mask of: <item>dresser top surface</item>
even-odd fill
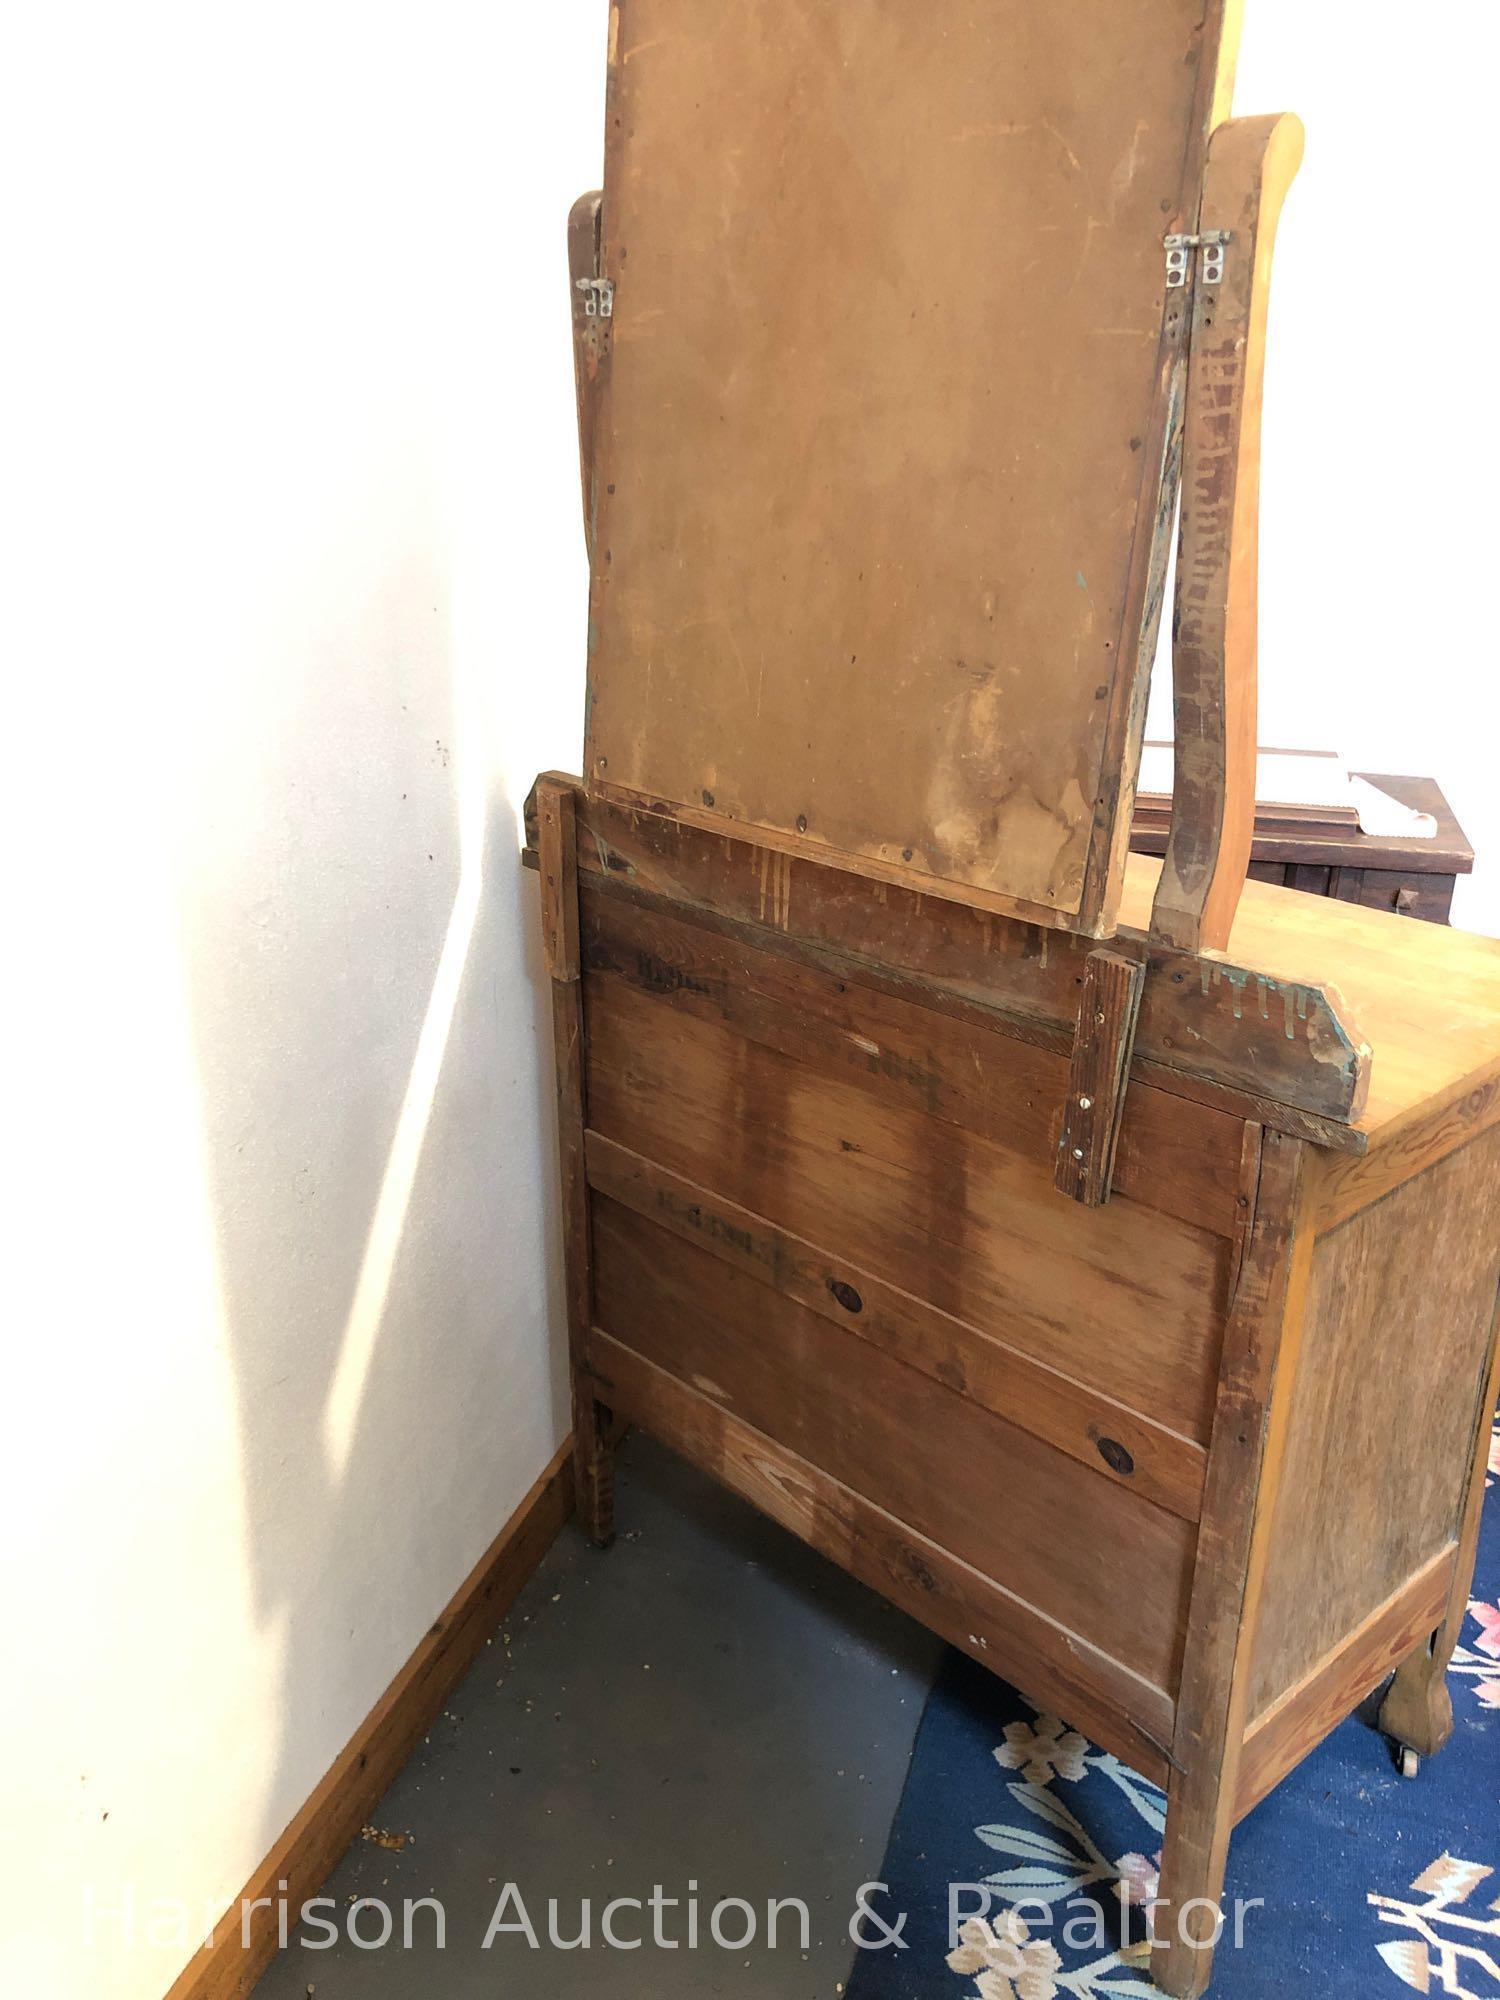
[[[1251,880],[1240,903],[1227,955],[1234,963],[1278,980],[1334,989],[1349,1027],[1374,1050],[1368,1101],[1356,1124],[1372,1136],[1473,1080],[1477,1089],[1487,1075],[1500,1075],[1500,941]],[[1146,930],[1160,863],[1153,857],[1131,855],[1119,921],[1125,929]]]

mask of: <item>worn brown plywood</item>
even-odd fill
[[[1129,804],[1162,512],[1158,505],[1176,417],[1183,295],[1164,290],[1162,234],[1190,220],[1223,41],[1221,0],[1088,0],[1063,8],[1015,0],[770,0],[754,7],[709,7],[700,0],[621,0],[612,14],[603,265],[616,290],[600,415],[586,777],[993,893],[1092,930],[1106,924],[1124,849],[1112,833]]]

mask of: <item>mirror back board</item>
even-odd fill
[[[1113,925],[1168,530],[1187,294],[1166,288],[1163,235],[1193,226],[1205,139],[1227,96],[1233,0],[1179,0],[621,0],[612,8],[602,270],[615,289],[600,373],[585,777],[591,787],[761,829],[773,845],[865,857],[872,871],[976,903],[1096,934]]]

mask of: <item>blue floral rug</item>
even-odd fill
[[[1052,1716],[1042,1715],[964,1656],[951,1654],[928,1701],[883,1867],[883,1914],[905,1913],[900,1943],[858,1951],[847,2000],[1149,2000],[1142,1908],[1155,1894],[1165,1795]],[[1401,1988],[1470,2000],[1500,2000],[1500,1431],[1497,1427],[1471,1611],[1449,1674],[1457,1722],[1452,1742],[1411,1781],[1401,1779],[1367,1702],[1240,1825],[1231,1846],[1226,1915],[1211,1991],[1215,2000],[1287,1994],[1399,2000]]]

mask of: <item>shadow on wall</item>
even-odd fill
[[[381,579],[354,617],[345,606],[259,706],[261,741],[238,749],[258,777],[242,850],[189,907],[188,969],[223,1302],[237,1401],[248,1588],[254,1625],[279,1655],[279,1686],[240,1689],[223,1723],[239,1759],[258,1746],[260,1813],[241,1880],[274,1842],[534,1479],[567,1426],[559,1342],[562,1314],[547,1020],[533,880],[520,869],[518,811],[496,779],[491,709],[472,665],[460,666],[442,565],[425,553],[372,568]]]

